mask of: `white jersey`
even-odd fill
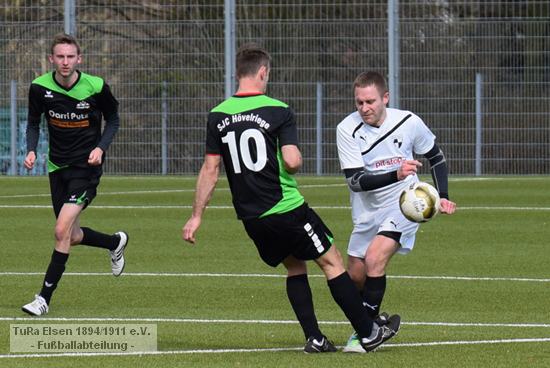
[[[435,136],[418,116],[410,112],[391,108],[386,108],[387,115],[380,127],[372,127],[364,123],[358,111],[346,117],[337,127],[337,142],[340,165],[342,169],[363,168],[368,175],[376,175],[398,170],[404,160],[414,160],[413,153],[420,154],[425,154],[432,148],[435,142]],[[355,224],[367,222],[377,208],[392,206],[397,206],[401,191],[410,183],[418,181],[418,176],[410,175],[404,180],[372,191],[354,192],[350,189],[350,200],[352,207],[352,219]]]

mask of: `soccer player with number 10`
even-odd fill
[[[308,281],[306,260],[314,260],[325,273],[332,296],[357,331],[362,348],[368,351],[374,350],[399,330],[400,316],[391,316],[388,323],[380,324],[369,318],[354,283],[345,269],[341,255],[333,244],[332,234],[320,218],[305,202],[292,175],[300,169],[302,162],[294,113],[287,104],[265,96],[270,70],[270,54],[257,44],[248,44],[241,47],[236,53],[236,76],[240,84],[236,94],[216,107],[210,112],[207,125],[206,158],[198,177],[192,214],[182,231],[183,239],[191,243],[195,243],[194,235],[201,223],[203,213],[214,191],[219,175],[219,166],[223,160],[233,199],[233,205],[249,236],[254,242],[263,261],[273,267],[283,264],[288,272],[286,284],[288,297],[307,340],[303,352],[310,353],[336,352],[336,347],[321,333],[314,311],[311,288]]]

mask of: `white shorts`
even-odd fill
[[[377,234],[382,231],[401,232],[400,243],[401,246],[397,253],[403,254],[407,254],[414,248],[415,236],[417,230],[420,225],[405,218],[398,207],[393,206],[383,208],[373,209],[372,213],[368,217],[370,221],[363,223],[355,224],[354,228],[352,232],[348,246],[347,254],[357,258],[364,258],[369,245]]]

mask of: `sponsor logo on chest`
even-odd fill
[[[82,120],[87,119],[89,118],[89,114],[85,113],[79,114],[73,112],[69,112],[59,113],[52,110],[48,110],[50,111],[48,113],[51,118],[69,120]]]

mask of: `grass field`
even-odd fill
[[[403,323],[399,334],[373,354],[350,355],[341,353],[314,355],[301,353],[305,340],[286,297],[283,266],[273,269],[263,264],[233,211],[226,179],[221,179],[193,246],[181,240],[181,229],[190,215],[196,177],[103,177],[96,200],[81,216],[81,224],[110,234],[123,229],[130,234],[125,273],[117,279],[111,275],[107,251],[81,246],[72,249],[67,268],[52,301],[49,315],[30,318],[19,309],[38,293],[52,252],[54,220],[46,177],[0,177],[0,234],[2,254],[0,262],[0,367],[446,367],[550,367],[550,269],[549,265],[550,201],[550,177],[450,178],[450,193],[458,208],[453,216],[438,215],[434,220],[420,226],[414,251],[406,256],[396,255],[388,267],[388,288],[382,310],[402,315]],[[138,353],[10,353],[10,324],[157,324],[157,351]],[[334,232],[337,246],[344,255],[351,228],[348,193],[342,177],[296,176],[302,193]],[[323,332],[341,348],[353,330],[333,300],[317,265],[309,266],[317,314]]]

